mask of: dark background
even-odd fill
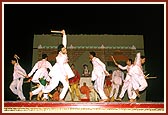
[[[147,101],[164,101],[164,4],[76,4],[78,5],[72,4],[43,4],[39,5],[31,4],[5,4],[4,7],[4,77],[4,96],[5,100],[15,100],[16,96],[10,91],[9,86],[12,80],[13,67],[10,62],[11,58],[12,58],[14,53],[18,54],[21,58],[19,61],[20,65],[29,73],[31,69],[32,65],[33,42],[33,38],[34,34],[43,34],[49,33],[50,35],[50,30],[53,29],[58,30],[65,29],[67,34],[102,34],[125,35],[144,35],[144,47],[145,55],[147,59],[145,65],[147,73],[150,73],[151,76],[158,76],[158,79],[152,79],[148,80],[147,97]],[[24,92],[27,96],[29,85],[24,83]]]

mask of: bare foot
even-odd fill
[[[47,101],[49,99],[43,98],[42,97],[42,101]]]
[[[121,102],[123,100],[121,98],[118,98],[114,100],[117,101]]]
[[[36,99],[38,100],[36,101],[39,101],[41,100],[41,98],[38,94]]]
[[[60,100],[58,101],[60,102],[66,102],[62,99]]]
[[[140,98],[139,90],[137,90],[139,89],[135,90],[136,95]]]
[[[136,102],[136,99],[130,99],[129,102]]]
[[[115,100],[113,95],[110,100],[112,102],[116,101]]]
[[[41,90],[38,95],[40,98],[42,97],[43,93]]]
[[[29,99],[30,101],[33,95],[33,93],[31,92],[29,92]]]
[[[109,102],[109,99],[103,99],[98,102]]]

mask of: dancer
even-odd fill
[[[34,83],[35,83],[39,84],[37,89],[33,90],[34,91],[29,92],[29,100],[31,100],[32,96],[35,95],[39,94],[46,85],[41,83],[40,80],[41,79],[43,79],[49,82],[50,81],[50,77],[48,75],[48,71],[47,69],[51,70],[52,66],[50,63],[51,62],[46,61],[48,60],[48,58],[47,54],[42,54],[42,60],[38,61],[34,66],[31,71],[28,75],[29,77],[33,75],[32,80],[30,80]],[[37,100],[39,100],[40,96],[41,95],[38,95]]]
[[[63,37],[63,44],[60,44],[57,49],[58,53],[57,57],[56,58],[56,62],[53,67],[49,73],[49,75],[51,78],[49,85],[44,89],[43,89],[42,93],[44,93],[44,98],[47,99],[48,99],[48,93],[52,91],[52,90],[58,86],[59,82],[59,81],[63,84],[63,88],[60,94],[59,101],[64,101],[64,98],[67,92],[69,87],[69,83],[68,79],[73,77],[75,76],[68,63],[67,51],[66,46],[67,42],[66,37],[65,30],[63,30],[59,32],[62,33]]]
[[[125,93],[127,89],[128,97],[130,100],[131,102],[131,98],[133,94],[136,95],[137,94],[134,94],[136,92],[132,91],[132,87],[131,76],[129,74],[130,69],[133,67],[133,60],[132,59],[128,59],[126,62],[127,65],[123,67],[123,66],[118,64],[115,60],[113,56],[110,57],[113,59],[113,60],[116,66],[120,68],[122,70],[127,70],[127,73],[125,78],[124,81],[121,91],[120,95],[118,96],[120,97],[115,100],[117,101],[121,101],[125,94]]]
[[[93,66],[93,68],[91,80],[94,81],[94,89],[97,91],[101,98],[101,101],[99,102],[104,102],[108,101],[108,97],[105,95],[104,90],[104,84],[105,76],[108,76],[109,74],[106,69],[106,68],[105,64],[101,61],[100,60],[100,59],[96,57],[96,53],[94,52],[90,52],[90,53],[89,57],[92,62]]]
[[[134,64],[134,66],[130,69],[129,74],[131,76],[132,80],[133,89],[136,91],[134,92],[138,95],[133,95],[132,98],[133,99],[135,100],[137,96],[140,97],[139,91],[143,91],[148,85],[146,80],[145,77],[144,72],[143,74],[142,64],[146,63],[145,62],[145,58],[146,59],[144,56],[140,56],[142,55],[138,52],[135,59]]]
[[[27,78],[27,76],[26,72],[20,65],[18,61],[18,59],[21,59],[15,54],[13,59],[11,60],[11,64],[14,65],[13,80],[10,85],[10,87],[9,87],[12,92],[19,97],[21,101],[26,101],[26,99],[24,95],[23,94],[22,87],[23,83],[23,79],[26,78]]]
[[[113,70],[112,78],[111,83],[112,81],[112,87],[110,95],[111,101],[113,101],[117,99],[118,94],[120,86],[121,86],[124,79],[124,74],[117,66],[117,68],[114,72]]]

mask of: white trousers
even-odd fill
[[[131,95],[131,89],[129,88],[133,88],[129,85],[131,85],[131,82],[129,81],[125,81],[123,84],[120,95],[119,94],[119,98],[123,98],[125,94],[125,93],[127,89],[128,95],[129,98]]]
[[[101,99],[108,99],[104,92],[104,84],[105,76],[98,76],[96,80],[95,79],[94,87],[95,89],[98,93],[99,94]]]
[[[137,90],[142,91],[148,86],[146,79],[145,80],[144,76],[139,76],[135,74],[136,75],[132,76],[132,81],[133,89],[135,90],[139,89]]]
[[[39,83],[39,87],[32,91],[33,96],[34,95],[37,95],[39,92],[43,90],[45,86],[43,86],[43,85]]]
[[[116,84],[112,83],[112,87],[110,95],[110,99],[113,95],[114,97],[114,99],[116,99],[118,95],[120,85],[118,84]],[[114,92],[115,90],[115,94]]]
[[[58,86],[59,82],[59,81],[63,84],[63,88],[60,95],[60,100],[64,99],[65,96],[68,90],[69,84],[65,79],[65,77],[60,78],[54,77],[52,77],[50,81],[50,84],[48,85],[42,90],[44,94],[44,98],[47,98],[48,93],[50,92]]]
[[[133,91],[132,82],[131,81],[128,81],[124,82],[124,83],[122,87],[121,92],[119,96],[119,98],[123,98],[125,94],[126,90],[128,94],[128,98],[131,99],[133,95],[136,96],[136,94],[134,90]]]
[[[18,95],[18,96],[21,100],[25,100],[25,97],[24,97],[22,89],[23,81],[24,78],[20,78],[20,80],[18,79],[13,80],[12,83],[11,83],[9,88],[10,88],[12,92],[16,95]]]

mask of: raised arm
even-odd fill
[[[116,62],[113,56],[110,57],[113,59],[114,64],[118,67],[123,70],[126,70],[127,68],[127,66],[124,67]]]
[[[62,43],[66,49],[67,46],[67,37],[65,31],[66,30],[62,30],[61,33],[63,34]]]
[[[19,64],[18,59],[20,59],[18,55],[16,54],[14,54],[14,58],[17,60],[17,64],[18,62]]]
[[[141,64],[141,55],[139,51],[136,55],[135,62],[134,60],[134,65],[136,65],[140,66]]]
[[[62,42],[62,43],[66,49],[67,44],[67,40],[65,30],[58,31],[52,30],[50,31],[53,33],[59,33],[57,34],[61,33],[63,35]]]
[[[119,65],[115,60],[113,56],[111,56],[112,59],[115,65],[118,66]]]

